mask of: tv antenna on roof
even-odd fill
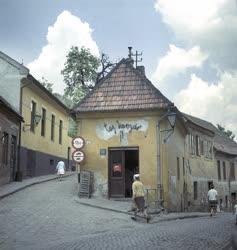
[[[130,46],[129,48],[128,46],[129,52],[128,56],[131,60],[133,56],[134,58],[135,56],[135,65],[137,69],[137,63],[142,61],[142,59],[141,55],[142,57],[142,52],[139,53],[137,50],[135,54],[132,53],[132,47]],[[141,58],[139,58],[140,56]]]

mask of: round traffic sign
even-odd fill
[[[83,151],[77,150],[72,153],[72,158],[75,162],[80,163],[85,159],[85,155]]]
[[[72,144],[73,148],[78,149],[80,149],[84,147],[85,143],[85,141],[82,137],[78,136],[72,139]]]

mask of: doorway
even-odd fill
[[[109,148],[109,188],[109,198],[124,197],[132,197],[132,189],[133,175],[137,173],[139,173],[139,149],[136,147],[132,148]]]

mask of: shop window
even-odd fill
[[[221,180],[221,171],[220,160],[218,160],[217,163],[217,170],[218,176],[218,180]]]

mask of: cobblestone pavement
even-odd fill
[[[213,218],[206,218],[208,217],[161,222],[156,224],[147,224],[141,221],[136,222],[131,220],[128,215],[81,205],[76,202],[77,188],[76,177],[72,176],[62,181],[55,180],[30,187],[3,199],[0,202],[0,249],[61,249],[172,249],[228,249],[228,245],[230,241],[231,233],[235,228],[233,215],[229,214],[220,214]]]

